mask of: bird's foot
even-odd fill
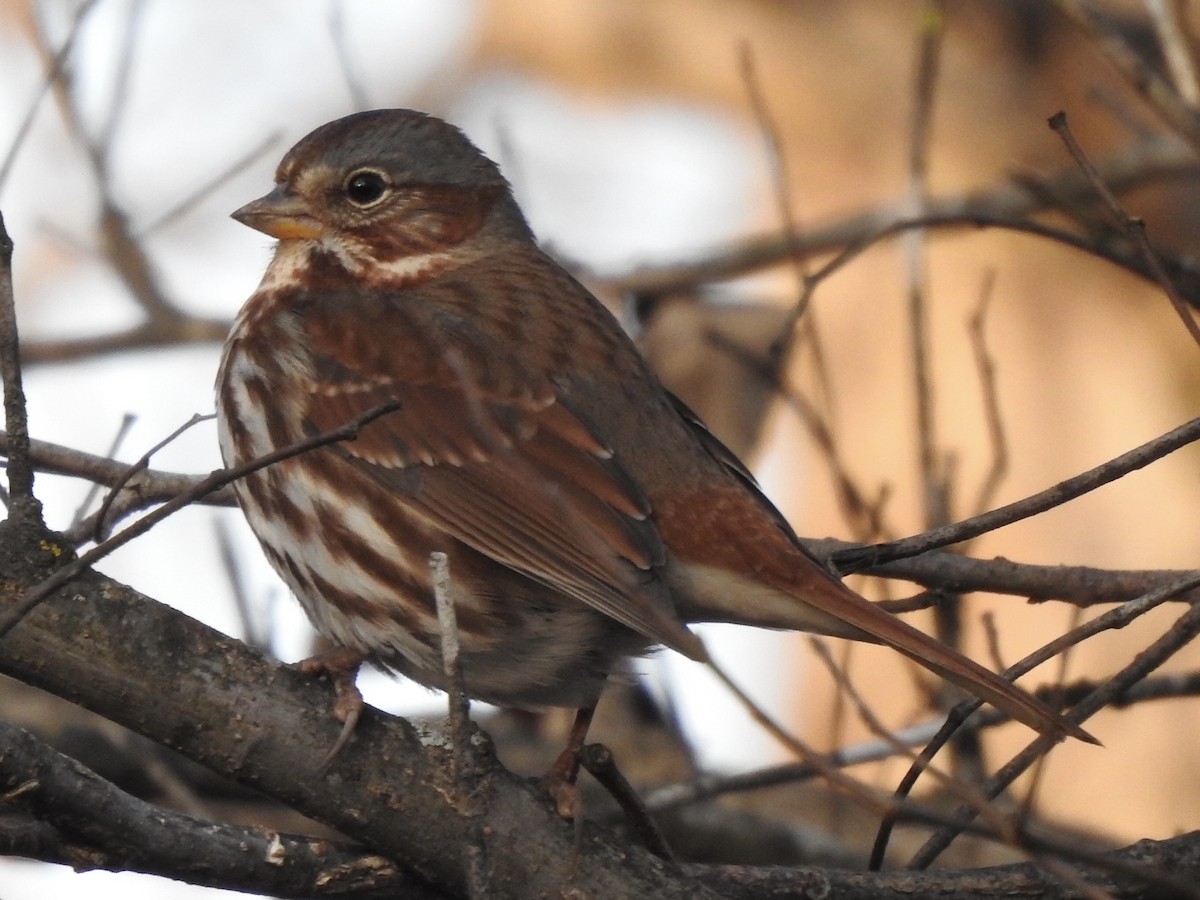
[[[349,741],[361,716],[365,704],[356,684],[357,674],[366,657],[361,652],[345,647],[336,648],[299,661],[295,666],[302,673],[315,676],[327,676],[333,684],[335,695],[333,710],[334,717],[344,725],[340,733],[319,767],[324,770],[332,763]]]

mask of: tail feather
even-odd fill
[[[802,598],[802,602],[838,619],[863,633],[869,640],[890,646],[927,669],[953,683],[1041,733],[1057,736],[1069,736],[1093,744],[1101,743],[1079,725],[1068,721],[1022,689],[983,666],[866,600],[830,576],[810,582]]]

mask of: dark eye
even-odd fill
[[[362,170],[352,174],[346,181],[345,190],[347,197],[358,206],[367,207],[379,201],[385,193],[387,188],[387,183],[381,174],[373,170]]]

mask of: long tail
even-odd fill
[[[823,577],[805,579],[805,591],[798,599],[825,615],[834,617],[859,632],[869,640],[890,646],[927,669],[986,701],[1037,731],[1051,735],[1073,737],[1092,744],[1101,742],[1079,726],[1066,720],[1025,691],[981,665],[868,601],[814,565]]]

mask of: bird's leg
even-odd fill
[[[319,767],[323,770],[329,766],[349,741],[361,716],[364,705],[362,696],[356,685],[356,679],[360,668],[366,658],[362,652],[346,647],[336,647],[328,651],[320,653],[296,663],[296,668],[303,673],[316,676],[325,675],[331,680],[335,691],[334,717],[344,724],[342,730]]]
[[[576,783],[581,763],[581,757],[586,737],[597,705],[593,703],[578,710],[568,736],[567,745],[542,779],[542,784],[554,799],[558,814],[565,819],[576,819],[582,800]]]

